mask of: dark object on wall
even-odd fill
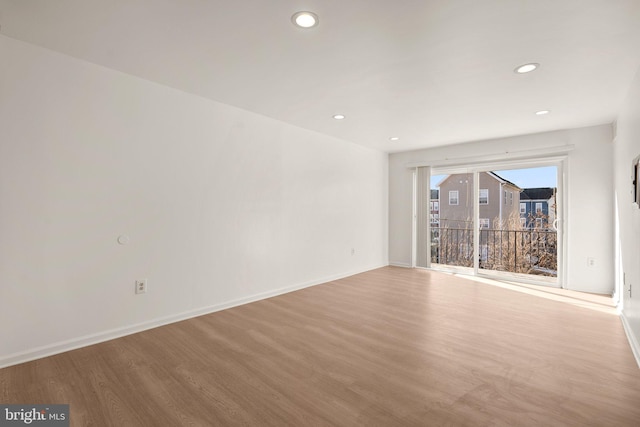
[[[639,208],[640,206],[640,155],[634,159],[633,164],[633,203],[637,204]]]

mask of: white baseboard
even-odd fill
[[[401,262],[393,262],[393,261],[388,264],[391,266],[406,268],[412,268],[410,264]]]
[[[640,343],[635,335],[628,322],[625,316],[623,310],[620,314],[620,318],[622,322],[623,326],[625,332],[637,363],[640,369]]]
[[[187,311],[120,328],[113,329],[31,349],[26,351],[0,357],[0,369],[6,367],[23,363],[107,341],[169,324],[261,300],[284,294],[309,287],[329,282],[386,266],[385,264],[329,276],[319,279],[309,281],[233,300],[223,303]]]

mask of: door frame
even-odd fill
[[[419,165],[414,166],[413,192],[414,200],[413,206],[412,267],[424,268],[490,278],[563,288],[566,286],[567,262],[566,252],[569,229],[567,225],[568,211],[568,155],[557,155],[555,156],[539,156],[507,160],[482,161],[457,164],[443,163],[445,164]],[[474,206],[473,210],[474,224],[474,231],[479,229],[479,173],[488,171],[504,169],[523,169],[546,166],[555,166],[557,171],[556,216],[558,263],[557,277],[554,282],[538,279],[517,274],[495,274],[489,273],[479,268],[479,233],[474,232],[474,268],[453,266],[436,268],[432,267],[430,258],[431,250],[429,213],[430,200],[430,181],[431,175],[462,173],[473,173]],[[421,245],[425,247],[426,259],[418,259]]]

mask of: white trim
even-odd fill
[[[309,281],[229,301],[223,303],[187,311],[120,328],[105,331],[47,345],[20,352],[7,355],[0,358],[0,369],[69,351],[96,344],[184,320],[239,306],[306,288],[329,282],[387,266],[385,265],[370,266],[371,267],[329,276],[319,279]]]
[[[406,164],[406,168],[412,168],[428,166],[436,167],[455,166],[463,167],[467,173],[470,166],[477,165],[488,165],[491,170],[499,169],[501,167],[517,161],[520,165],[525,164],[529,161],[535,163],[542,159],[546,162],[556,160],[562,160],[567,154],[575,149],[575,145],[565,145],[561,146],[511,152],[507,151],[480,156],[437,159],[412,162]]]
[[[409,263],[405,263],[401,262],[391,261],[389,264],[389,266],[397,267],[401,268],[405,268],[409,269],[413,268]],[[421,267],[415,267],[418,268],[423,268]]]
[[[620,317],[624,330],[637,363],[640,369],[640,343],[634,334],[623,311],[620,312]]]
[[[569,227],[566,226],[569,212],[568,197],[569,182],[568,177],[570,162],[568,158],[556,164],[557,177],[556,182],[557,186],[556,195],[556,209],[555,213],[556,217],[557,244],[558,274],[557,273],[558,284],[565,289],[569,289],[568,278],[569,265],[568,248],[568,243]]]
[[[416,267],[417,261],[417,240],[418,236],[417,223],[417,213],[418,209],[417,205],[418,201],[418,192],[417,188],[418,184],[418,170],[416,167],[413,172],[412,179],[412,228],[411,251],[411,266],[412,268]]]

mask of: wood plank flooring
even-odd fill
[[[550,299],[539,293],[523,292],[435,272],[386,267],[333,282],[0,370],[0,403],[70,403],[72,426],[559,426],[640,426],[640,371],[634,359],[620,321],[609,305],[591,301],[571,304],[576,297]]]

